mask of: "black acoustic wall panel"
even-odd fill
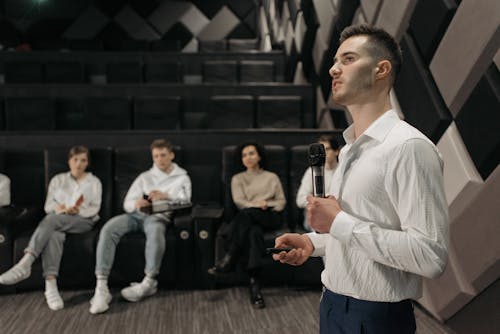
[[[466,102],[455,118],[456,125],[471,157],[483,179],[487,178],[500,162],[500,74],[495,64],[492,64],[482,78],[478,83]]]
[[[406,33],[401,42],[401,46],[404,57],[402,68],[394,87],[400,105],[406,121],[421,131],[436,144],[451,122],[452,117],[441,96],[411,37]]]
[[[181,49],[187,45],[191,40],[193,37],[192,33],[181,23],[177,23],[171,27],[164,35],[162,39],[165,40],[175,40],[179,41]]]
[[[456,0],[421,0],[417,2],[410,23],[409,30],[413,37],[424,59],[426,64],[429,64],[452,18],[457,8]]]

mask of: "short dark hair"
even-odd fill
[[[392,75],[392,82],[395,81],[400,71],[402,64],[402,53],[398,42],[386,31],[380,28],[371,25],[364,24],[360,25],[347,26],[342,32],[339,41],[340,45],[347,39],[351,37],[363,35],[368,37],[369,41],[368,50],[376,61],[385,60],[389,60],[393,68]]]
[[[156,139],[151,143],[150,148],[151,151],[156,148],[158,149],[165,148],[170,152],[173,152],[174,148],[172,144],[168,141],[164,139]]]
[[[242,171],[246,169],[242,162],[242,152],[244,148],[249,146],[253,146],[255,147],[258,154],[260,156],[259,167],[265,170],[267,166],[267,162],[265,148],[260,144],[256,142],[250,141],[238,145],[235,151],[236,152],[235,157],[235,166],[237,166],[238,171]]]
[[[86,154],[89,165],[90,163],[90,156],[89,149],[86,147],[82,145],[78,145],[70,148],[68,155],[68,160],[69,160],[74,156],[80,154]]]
[[[331,135],[321,135],[318,139],[317,141],[320,142],[328,142],[330,145],[331,149],[335,151],[338,150],[339,150],[340,146],[338,141]]]

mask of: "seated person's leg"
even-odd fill
[[[145,276],[141,283],[132,283],[130,287],[125,288],[121,291],[122,297],[128,301],[135,302],[152,295],[157,292],[157,280],[155,279],[159,272],[165,250],[165,239],[166,223],[168,223],[168,219],[159,215],[151,215],[146,218],[142,224],[146,239],[145,254],[146,265],[145,270]]]
[[[95,293],[90,302],[90,313],[94,314],[104,312],[109,308],[109,304],[112,298],[108,286],[108,277],[114,261],[116,247],[123,235],[138,229],[141,223],[136,214],[124,214],[112,218],[104,225],[100,232],[96,253],[96,270],[95,270],[97,281]]]

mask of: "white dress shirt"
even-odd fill
[[[11,201],[10,194],[10,179],[6,176],[2,174],[0,174],[0,207],[3,206],[10,205],[10,199]]]
[[[333,222],[329,234],[308,234],[315,248],[313,256],[326,256],[325,269],[322,273],[322,281],[325,287],[334,292],[363,300],[392,302],[408,299],[415,299],[421,296],[421,276],[436,277],[442,273],[447,263],[448,231],[448,208],[444,193],[441,156],[433,143],[417,130],[399,118],[393,109],[378,118],[355,140],[352,125],[343,133],[347,145],[340,151],[339,164],[333,179],[333,194],[338,200],[342,209]]]
[[[296,200],[297,207],[301,208],[305,208],[307,204],[307,199],[306,201],[306,196],[313,193],[312,175],[312,168],[308,167],[303,176],[301,182],[300,186],[297,193]],[[332,187],[332,180],[334,172],[336,167],[331,169],[327,168],[325,164],[324,173],[325,191],[325,195],[331,194],[333,190]]]
[[[161,170],[155,165],[149,170],[142,173],[135,179],[128,191],[124,201],[124,210],[130,214],[136,210],[135,205],[136,201],[144,195],[148,195],[154,190],[160,191],[167,194],[170,200],[183,203],[187,203],[191,201],[191,182],[187,172],[176,164],[172,163],[173,168],[171,172],[167,173]]]
[[[82,179],[78,181],[72,176],[70,172],[56,174],[50,181],[45,204],[45,210],[46,214],[55,212],[56,205],[64,204],[67,207],[74,206],[79,198],[79,197],[83,195],[83,201],[79,208],[79,216],[86,218],[91,218],[94,222],[99,219],[98,213],[101,207],[102,193],[102,186],[100,180],[91,173],[87,171],[87,175]]]

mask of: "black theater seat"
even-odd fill
[[[67,234],[65,241],[58,282],[59,286],[66,288],[83,287],[88,287],[93,285],[95,281],[94,271],[95,269],[95,246],[100,225],[111,216],[112,175],[112,150],[109,148],[105,149],[90,149],[91,163],[87,169],[100,179],[103,191],[101,209],[99,213],[101,220],[93,230],[82,234]],[[52,177],[57,174],[68,171],[68,163],[67,165],[69,147],[65,148],[50,149],[45,151],[46,170],[47,174],[46,182],[49,182]],[[38,289],[43,288],[42,270],[41,261],[37,261],[33,264],[31,277],[16,286],[19,289]],[[15,262],[23,256],[23,250],[27,245],[35,228],[28,228],[23,231],[22,235],[16,238],[14,249]]]
[[[257,39],[238,39],[234,38],[236,39],[229,39],[228,42],[228,47],[229,51],[247,51],[258,50],[259,44],[259,40]]]
[[[210,61],[203,61],[203,82],[212,83],[234,83],[238,82],[238,63],[235,61],[212,60]]]
[[[60,62],[48,62],[46,65],[46,70],[45,74],[46,82],[51,83],[80,83],[84,82],[84,68],[83,64],[79,62],[68,61]]]
[[[56,130],[84,130],[89,128],[89,124],[87,116],[85,111],[84,104],[82,98],[65,97],[67,98],[60,98],[55,101],[56,117]]]
[[[89,123],[89,128],[95,130],[126,130],[131,128],[131,104],[129,98],[115,97],[93,97],[85,99],[85,110]]]
[[[38,62],[9,61],[4,63],[4,67],[5,83],[39,83],[43,82],[43,65]]]
[[[20,98],[14,97],[7,97],[5,101],[6,130],[54,130],[55,126],[55,111],[53,101],[45,97],[24,97]]]
[[[207,123],[205,127],[215,129],[242,128],[254,128],[254,100],[253,96],[245,95],[237,95],[233,96],[227,95],[229,96],[212,96],[210,100],[209,112],[207,116]]]
[[[177,96],[175,97],[139,97],[134,99],[134,104],[133,119],[134,129],[181,129],[181,98]]]
[[[257,128],[302,128],[302,98],[299,96],[259,96],[257,99]]]
[[[199,47],[199,52],[223,52],[227,50],[227,40],[223,39],[221,40],[200,40],[198,45]]]
[[[275,80],[274,61],[244,60],[240,61],[240,82],[274,82]]]
[[[289,192],[288,202],[289,214],[288,216],[289,220],[289,224],[292,229],[302,229],[304,216],[303,213],[303,209],[297,207],[296,202],[296,196],[304,173],[309,166],[309,157],[308,153],[309,147],[308,145],[299,145],[290,148]]]
[[[106,64],[107,83],[137,83],[142,82],[142,65],[137,61],[125,61],[121,62],[113,62]]]
[[[179,40],[159,40],[151,42],[151,51],[163,52],[174,51],[180,51],[181,49],[181,44]]]
[[[144,64],[144,78],[146,83],[178,82],[182,82],[182,64],[178,62],[153,62]]]

